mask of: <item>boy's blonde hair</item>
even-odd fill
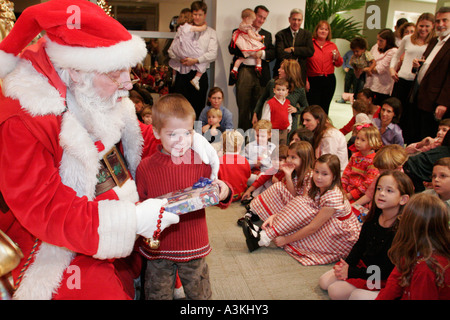
[[[272,123],[268,120],[260,120],[254,124],[253,129],[257,131],[258,130],[263,129],[267,130],[268,133],[271,133],[272,125]]]
[[[373,162],[374,166],[378,169],[387,170],[396,170],[402,167],[407,160],[408,159],[408,155],[405,149],[399,145],[394,144],[384,146],[379,150],[377,152],[374,158]]]
[[[223,149],[224,153],[231,152],[235,153],[240,152],[241,148],[244,143],[244,138],[241,133],[236,130],[226,130],[222,135],[223,145]]]
[[[249,18],[247,17],[252,17],[256,18],[256,14],[255,14],[254,10],[250,9],[251,8],[247,8],[243,10],[241,14],[241,18],[244,19]]]
[[[152,108],[148,105],[146,105],[142,111],[141,114],[142,118],[143,117],[148,114],[152,115]]]
[[[369,125],[365,124],[367,125],[362,125],[362,129],[361,127],[357,132],[357,134],[361,132],[365,134],[369,145],[371,149],[376,150],[377,150],[383,147],[383,143],[382,140],[381,135],[378,128],[373,125]],[[355,127],[358,128],[358,126]]]
[[[219,109],[212,108],[207,111],[207,116],[209,116],[213,115],[219,117],[217,118],[222,118],[222,111]]]
[[[159,98],[152,108],[152,114],[153,128],[159,131],[163,128],[167,120],[171,118],[184,119],[188,119],[194,122],[196,118],[196,113],[192,106],[186,98],[180,94],[173,93],[165,95]]]

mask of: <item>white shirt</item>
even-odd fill
[[[416,75],[411,72],[413,60],[422,57],[424,52],[427,47],[427,44],[421,45],[416,45],[412,43],[411,39],[411,35],[406,35],[401,41],[398,49],[396,53],[391,60],[390,67],[395,69],[397,65],[400,61],[401,55],[405,54],[400,70],[398,72],[398,77],[409,81],[413,81]]]
[[[267,145],[259,145],[256,140],[246,145],[244,151],[244,155],[247,159],[252,169],[255,166],[259,160],[261,164],[260,168],[262,173],[263,172],[272,167],[272,160],[271,156],[276,147],[276,145],[271,142],[268,142]]]
[[[430,53],[422,66],[419,71],[419,73],[417,79],[418,83],[420,84],[430,65],[434,59],[437,54],[444,45],[449,38],[450,34],[445,37],[445,38],[441,40],[438,36],[438,41]]]
[[[344,135],[337,129],[333,127],[327,129],[320,143],[319,147],[315,150],[316,158],[317,158],[324,154],[334,154],[340,159],[341,176],[348,163],[348,159],[347,142]]]

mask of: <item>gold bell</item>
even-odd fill
[[[152,238],[148,238],[146,239],[145,240],[145,241],[149,246],[151,249],[158,249],[160,246],[160,242],[159,240],[155,240]]]
[[[4,233],[0,229],[0,277],[1,277],[7,274],[15,268],[16,268],[23,256],[22,252],[18,246]]]

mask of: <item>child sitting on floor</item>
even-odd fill
[[[402,218],[388,254],[395,267],[388,279],[386,285],[377,296],[376,300],[450,300],[450,239],[449,218],[447,207],[433,195],[421,193],[413,196],[403,210]]]
[[[373,160],[373,164],[378,170],[380,174],[388,170],[394,170],[403,171],[403,166],[407,160],[408,156],[404,148],[398,145],[395,144],[391,145],[384,146],[379,150],[376,153]],[[354,202],[352,204],[352,209],[357,216],[361,223],[363,218],[369,210],[372,199],[375,192],[375,181],[373,181],[367,189],[364,195]]]
[[[423,192],[438,196],[441,200],[445,202],[448,208],[450,214],[450,157],[446,157],[440,159],[436,161],[433,167],[432,176],[431,189],[427,189]]]
[[[248,185],[251,185],[260,175],[265,173],[268,169],[272,167],[271,156],[272,152],[275,150],[276,146],[275,144],[269,141],[271,137],[272,133],[272,125],[270,121],[266,120],[259,120],[253,127],[254,132],[255,130],[256,139],[246,145],[244,152],[245,156],[249,162],[252,170],[252,174],[248,182]]]
[[[406,148],[408,154],[414,155],[418,153],[427,151],[435,148],[441,145],[444,138],[447,132],[450,128],[450,118],[446,118],[439,122],[438,130],[436,138],[426,137],[422,141],[410,144]]]
[[[273,167],[266,171],[266,174],[262,175],[249,186],[242,196],[242,200],[247,200],[247,202],[243,202],[243,204],[251,203],[249,202],[273,184],[280,181],[284,178],[284,172],[280,168],[285,162],[287,157],[288,151],[288,146],[283,145],[278,147],[278,159],[272,159]],[[276,152],[271,153],[274,155]]]
[[[341,300],[345,299],[354,300],[368,299],[373,300],[386,281],[394,266],[387,255],[398,227],[403,208],[415,191],[412,182],[405,173],[397,171],[386,171],[376,181],[376,192],[373,199],[374,203],[369,214],[365,218],[358,240],[347,257],[339,262],[329,271],[320,277],[319,282],[321,288],[328,291],[329,297],[333,300]],[[379,277],[377,284],[370,280],[372,273],[367,269],[374,264],[379,268]]]
[[[284,203],[284,199],[278,199],[277,203],[265,200],[263,211],[256,211],[264,221],[261,229],[253,224],[250,219],[246,219],[243,228],[244,233],[249,251],[253,251],[262,246],[269,246],[273,242],[284,250],[303,265],[309,265],[328,264],[346,257],[357,240],[360,232],[360,225],[351,211],[351,207],[342,189],[340,181],[340,166],[339,159],[336,155],[324,154],[315,162],[311,184],[308,192],[304,195],[293,196],[290,192],[284,195],[292,195],[285,206],[280,206],[280,203]],[[269,189],[251,203],[251,209],[257,209],[262,196],[271,189]]]
[[[343,188],[349,201],[353,202],[363,196],[370,185],[377,177],[379,174],[378,169],[374,166],[373,161],[376,154],[376,151],[382,147],[381,137],[378,129],[370,124],[364,124],[366,125],[356,126],[357,130],[355,145],[356,151],[351,157],[343,173],[341,180]]]
[[[250,164],[246,158],[240,154],[244,141],[244,137],[237,130],[228,130],[222,134],[223,148],[223,156],[219,158],[220,166],[218,177],[220,180],[228,182],[233,187],[233,202],[241,199],[242,196],[247,187],[247,182],[251,174]]]

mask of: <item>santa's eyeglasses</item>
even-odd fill
[[[119,82],[108,74],[105,75],[112,81],[112,82],[116,84],[119,90],[125,89],[125,87],[129,84],[133,85],[139,82],[140,80],[140,79],[133,71],[132,74],[134,77],[134,79],[129,81]]]

